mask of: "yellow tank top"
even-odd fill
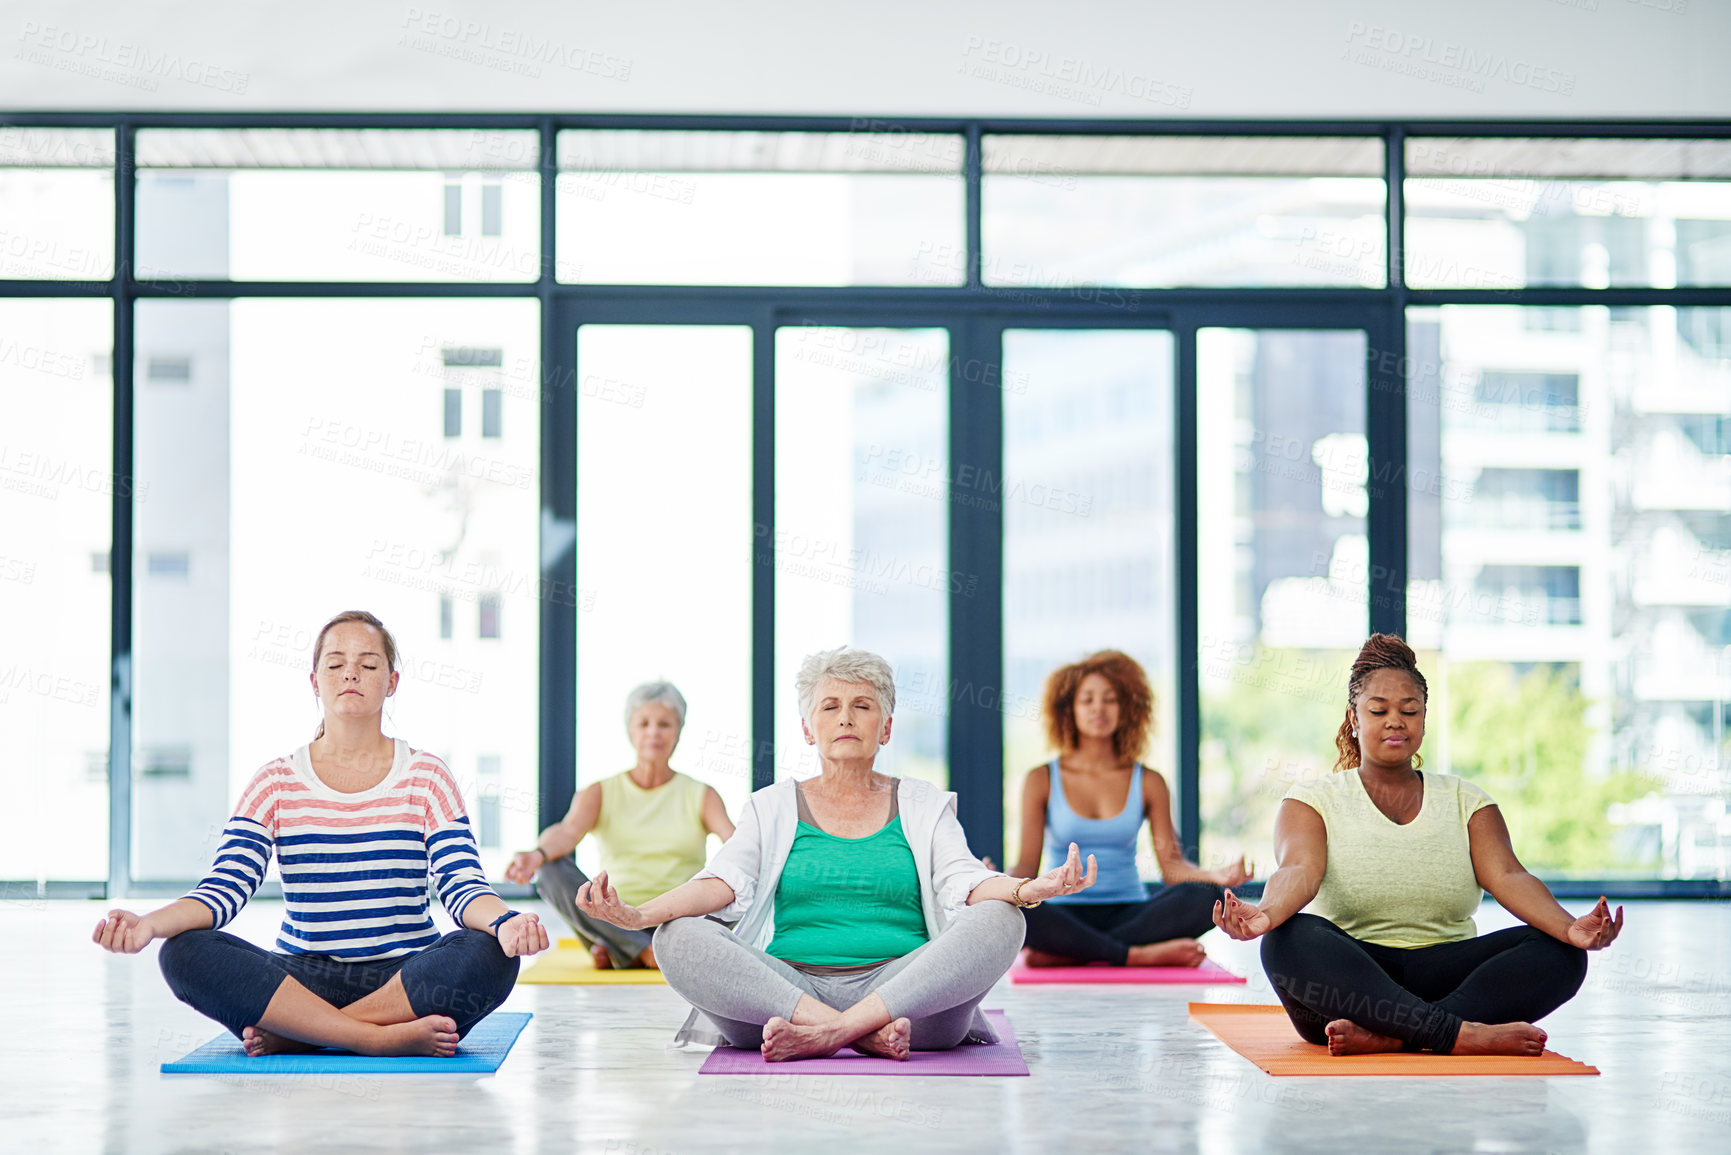
[[[1494,803],[1486,793],[1464,778],[1421,771],[1425,791],[1419,815],[1404,827],[1388,819],[1373,803],[1356,770],[1345,770],[1293,785],[1284,796],[1313,807],[1325,822],[1327,842],[1326,871],[1310,911],[1328,919],[1354,938],[1384,946],[1408,948],[1469,939],[1477,933],[1472,917],[1483,897],[1470,857],[1467,822],[1478,809]]]
[[[601,844],[603,865],[625,904],[638,905],[687,881],[705,865],[707,831],[700,816],[707,786],[676,771],[671,780],[653,789],[643,789],[624,772],[601,781],[602,800],[600,817],[594,832]]]

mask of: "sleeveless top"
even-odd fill
[[[636,906],[691,879],[706,864],[707,832],[701,813],[707,789],[703,783],[677,772],[658,788],[646,789],[633,782],[627,770],[601,781],[602,802],[600,817],[594,831],[601,844],[603,863],[623,902]]]
[[[1133,766],[1131,786],[1122,812],[1104,820],[1078,816],[1069,806],[1063,791],[1058,757],[1049,762],[1050,787],[1047,808],[1045,855],[1047,870],[1063,864],[1070,842],[1077,843],[1085,870],[1088,855],[1095,855],[1097,866],[1095,885],[1078,893],[1045,900],[1060,903],[1115,903],[1147,901],[1149,895],[1136,866],[1136,840],[1144,819],[1143,766],[1138,762]]]
[[[833,835],[819,828],[808,809],[802,792],[798,794],[799,824],[775,892],[775,923],[773,939],[764,952],[793,964],[821,969],[861,967],[900,958],[928,942],[916,864],[901,821],[897,794],[892,790],[890,819],[876,833],[854,838]]]

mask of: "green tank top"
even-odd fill
[[[801,798],[801,820],[775,892],[774,933],[766,953],[785,961],[816,966],[855,966],[900,958],[928,942],[917,870],[898,812],[878,831],[862,838],[844,838],[826,833],[810,821]]]

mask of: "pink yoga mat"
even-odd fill
[[[844,1050],[831,1057],[772,1063],[765,1062],[759,1052],[723,1046],[714,1049],[699,1069],[699,1074],[771,1075],[775,1074],[967,1076],[1026,1076],[1030,1073],[1003,1010],[988,1010],[986,1014],[1001,1040],[995,1045],[962,1045],[948,1051],[914,1051],[907,1061],[899,1062]]]
[[[1008,972],[1014,984],[1038,984],[1045,983],[1070,984],[1245,984],[1247,980],[1231,973],[1209,959],[1197,967],[1116,967],[1105,964],[1092,964],[1081,966],[1031,968],[1019,959]]]

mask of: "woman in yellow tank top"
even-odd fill
[[[638,758],[631,769],[589,785],[576,796],[565,818],[543,830],[533,849],[515,854],[504,875],[518,884],[534,881],[541,896],[555,908],[589,948],[598,968],[655,967],[650,932],[629,930],[590,917],[576,908],[576,892],[588,880],[572,857],[578,844],[592,832],[601,840],[605,871],[628,902],[641,902],[683,883],[705,866],[707,835],[713,833],[725,843],[735,829],[716,790],[671,769],[670,762],[686,716],[686,700],[670,682],[653,682],[638,686],[628,696],[625,711],[627,732]]]
[[[1423,772],[1418,750],[1424,735],[1427,688],[1412,650],[1397,636],[1377,634],[1368,639],[1351,669],[1346,717],[1336,738],[1340,754],[1334,775],[1292,787],[1276,818],[1275,845],[1280,864],[1258,905],[1246,904],[1227,890],[1213,921],[1235,939],[1262,938],[1262,960],[1272,985],[1301,1036],[1338,1054],[1407,1050],[1463,1054],[1540,1055],[1547,1035],[1532,1023],[1573,997],[1586,977],[1588,951],[1607,947],[1622,928],[1622,910],[1613,918],[1603,897],[1590,913],[1575,919],[1517,859],[1499,808],[1481,789],[1455,776]],[[1472,917],[1484,890],[1526,924],[1476,937]],[[1318,913],[1298,913],[1314,900]]]

